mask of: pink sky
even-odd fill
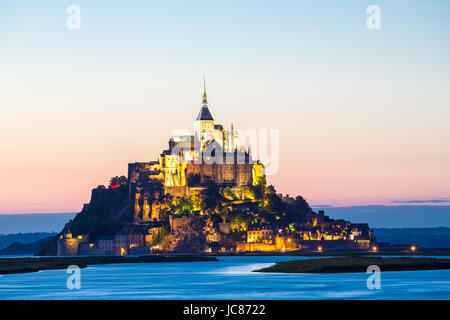
[[[217,122],[228,125],[233,121],[235,127],[249,128],[254,123],[256,128],[280,128],[280,172],[268,179],[281,192],[293,195],[301,194],[312,204],[352,205],[363,204],[389,204],[392,200],[427,199],[448,199],[450,187],[450,150],[442,146],[450,145],[447,117],[415,111],[405,116],[399,112],[387,112],[375,108],[376,102],[366,102],[362,111],[355,110],[359,101],[345,98],[347,105],[335,98],[334,106],[316,105],[324,98],[317,97],[315,108],[303,107],[303,103],[291,103],[292,112],[285,106],[275,112],[267,107],[254,114],[247,109],[240,114],[227,114],[227,106],[232,97],[223,95],[225,90],[210,80],[209,98],[211,111]],[[128,162],[156,160],[158,155],[166,146],[174,127],[190,129],[199,107],[200,91],[196,83],[191,92],[183,92],[171,101],[169,93],[159,93],[160,100],[151,104],[142,99],[142,106],[122,108],[124,104],[114,92],[103,102],[94,101],[90,106],[80,102],[90,100],[80,94],[80,101],[61,103],[43,97],[25,102],[31,108],[25,113],[10,113],[1,129],[2,137],[8,137],[2,144],[0,173],[3,182],[0,186],[0,213],[10,213],[79,211],[83,204],[89,201],[91,189],[99,184],[106,184],[110,176],[126,174]],[[242,92],[238,92],[233,108],[238,109]],[[273,95],[267,94],[266,106],[275,103]],[[59,104],[59,108],[46,107]],[[173,90],[181,89],[181,84]]]
[[[191,130],[201,102],[201,70],[206,69],[210,109],[216,121],[237,128],[280,129],[280,171],[267,179],[282,193],[303,195],[311,204],[327,205],[389,204],[396,200],[414,200],[450,199],[450,58],[448,4],[420,2],[405,6],[390,2],[383,4],[383,29],[376,31],[366,29],[366,6],[350,1],[329,4],[326,8],[315,2],[287,2],[286,6],[263,4],[255,11],[250,3],[221,4],[177,3],[186,10],[174,15],[171,7],[163,3],[138,3],[128,6],[125,15],[121,4],[106,6],[87,1],[82,3],[83,19],[81,31],[70,31],[65,26],[65,8],[50,2],[23,5],[15,1],[0,7],[0,36],[2,43],[0,54],[0,213],[63,212],[79,211],[89,199],[92,187],[107,183],[111,176],[126,175],[128,162],[156,160],[174,130],[183,128]]]

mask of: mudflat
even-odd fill
[[[368,267],[372,265],[378,265],[381,271],[402,271],[427,270],[450,269],[450,259],[425,258],[405,257],[390,257],[386,258],[376,257],[350,256],[348,257],[339,257],[301,260],[297,260],[284,262],[278,262],[273,266],[253,271],[256,272],[293,273],[349,273],[366,272]]]
[[[47,257],[25,258],[0,258],[0,274],[9,274],[35,272],[43,270],[65,269],[71,265],[75,265],[81,268],[85,268],[89,265],[127,263],[153,263],[176,262],[191,262],[214,261],[219,261],[214,257],[187,255],[156,255],[154,256],[141,256],[137,257],[117,256],[105,256],[71,257]]]

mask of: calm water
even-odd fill
[[[0,276],[0,299],[450,299],[450,270],[430,271],[381,272],[381,290],[368,290],[366,286],[367,274],[363,273],[353,274],[274,274],[252,273],[251,270],[268,266],[277,261],[284,261],[308,258],[296,257],[221,257],[219,262],[126,264],[98,265],[81,270],[82,290],[68,290],[65,283],[69,275],[63,270],[52,270],[35,273],[7,275]]]

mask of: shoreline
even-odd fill
[[[341,252],[331,252],[311,253],[312,252],[292,253],[269,252],[259,253],[246,253],[198,254],[194,255],[184,254],[168,254],[133,256],[77,256],[55,257],[8,257],[0,258],[0,275],[8,274],[29,273],[48,270],[65,269],[74,264],[82,269],[92,265],[134,263],[196,262],[219,261],[220,257],[238,257],[287,256],[312,257],[312,259],[277,262],[274,266],[252,271],[258,272],[305,273],[335,273],[366,272],[367,266],[374,264],[379,265],[382,271],[405,271],[450,269],[450,260],[423,256],[423,252],[404,254],[399,257],[380,257],[380,255],[387,256],[384,252],[373,253],[361,252],[357,253]],[[400,255],[398,251],[390,255]]]
[[[446,259],[411,257],[387,257],[389,258],[375,257],[349,256],[351,257],[338,257],[302,260],[298,260],[279,262],[272,266],[252,271],[252,272],[269,273],[309,273],[313,274],[330,273],[366,273],[369,266],[378,266],[381,272],[386,271],[414,271],[437,270],[445,270],[450,269],[450,260]]]
[[[208,253],[203,255],[216,256],[218,257],[223,256],[283,256],[316,257],[339,256],[381,256],[412,256],[450,256],[450,248],[419,248],[415,251],[406,250],[390,249],[384,250],[380,249],[376,251],[368,250],[341,250],[337,249],[335,250],[331,249],[327,250],[326,247],[322,252],[307,250],[303,250],[280,252],[256,252],[258,251],[250,252],[226,252]]]
[[[40,257],[18,258],[0,258],[0,275],[10,274],[27,273],[49,270],[67,269],[70,265],[75,265],[82,269],[92,265],[111,264],[136,263],[156,263],[179,262],[194,262],[217,261],[219,260],[217,258],[198,255],[175,255],[173,256],[165,255],[153,256],[140,256],[136,257],[126,256],[87,256],[79,257],[75,256],[71,257]]]

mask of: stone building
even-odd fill
[[[57,241],[57,256],[71,256],[79,254],[79,248],[81,244],[89,243],[89,235],[80,235],[74,236],[68,227],[59,237]]]
[[[74,236],[68,229],[59,236],[58,243],[58,247],[57,256],[88,255],[123,255],[130,254],[134,251],[143,254],[150,253],[150,246],[152,246],[161,229],[160,227],[153,224],[141,225],[132,224],[126,225],[117,233],[111,236],[102,236],[96,240],[91,242],[89,236],[85,235],[80,235]]]
[[[200,187],[211,182],[232,187],[242,187],[255,185],[264,181],[265,174],[263,164],[253,160],[250,151],[245,149],[241,143],[238,135],[231,124],[230,129],[225,129],[223,125],[216,124],[208,106],[206,88],[204,83],[201,108],[194,123],[194,135],[173,135],[169,141],[169,148],[161,153],[157,161],[133,163],[129,163],[128,172],[131,205],[136,222],[142,223],[159,219],[159,209],[157,203],[161,190],[152,190],[156,186],[150,182],[158,182],[164,187],[162,192],[176,196],[187,196],[191,187]]]
[[[97,241],[97,247],[98,251],[100,254],[109,255],[115,254],[116,251],[115,238],[114,236],[101,236]]]
[[[247,242],[250,243],[256,243],[258,242],[271,244],[274,243],[274,230],[271,228],[267,226],[262,226],[260,227],[254,228],[250,228],[247,232]]]

